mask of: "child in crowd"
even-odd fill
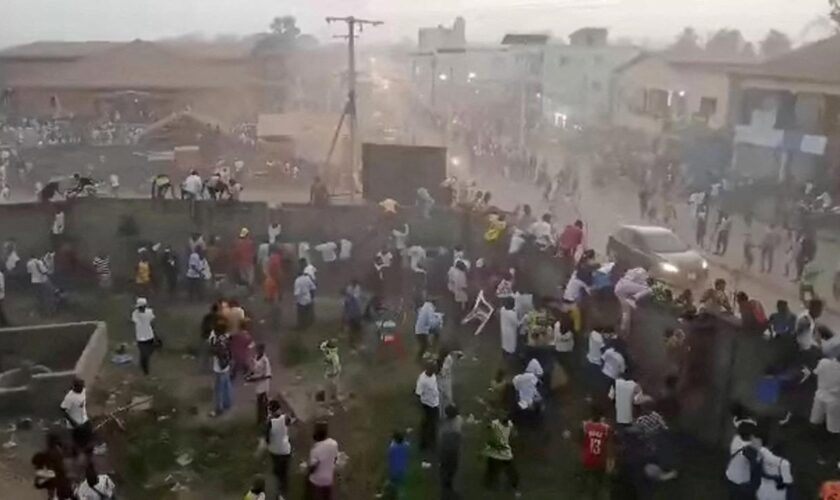
[[[335,339],[324,340],[320,345],[320,349],[324,356],[325,371],[324,375],[326,382],[326,396],[335,401],[339,400],[339,383],[341,371],[341,365],[337,343]]]
[[[265,485],[265,480],[260,476],[258,476],[253,479],[252,486],[249,490],[244,497],[244,500],[266,500]]]

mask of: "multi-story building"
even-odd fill
[[[604,28],[582,28],[569,35],[569,45],[553,41],[544,46],[542,76],[543,85],[542,108],[545,119],[560,127],[569,121],[576,123],[599,123],[608,120],[610,109],[610,89],[613,73],[618,69],[639,55],[640,50],[633,46],[609,45],[608,40],[608,31]]]

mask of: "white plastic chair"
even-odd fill
[[[478,320],[479,324],[474,333],[474,335],[479,335],[483,330],[495,311],[495,309],[486,299],[482,289],[477,296],[473,309],[462,319],[462,324],[466,324],[474,320]]]

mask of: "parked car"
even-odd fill
[[[623,268],[643,267],[648,270],[651,276],[669,285],[680,288],[693,288],[703,284],[708,276],[708,262],[696,251],[690,247],[667,227],[626,225],[620,227],[609,237],[606,250],[607,257]]]

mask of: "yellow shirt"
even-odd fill
[[[138,263],[136,273],[136,284],[149,284],[151,280],[150,273],[150,266],[148,262],[142,261]]]

